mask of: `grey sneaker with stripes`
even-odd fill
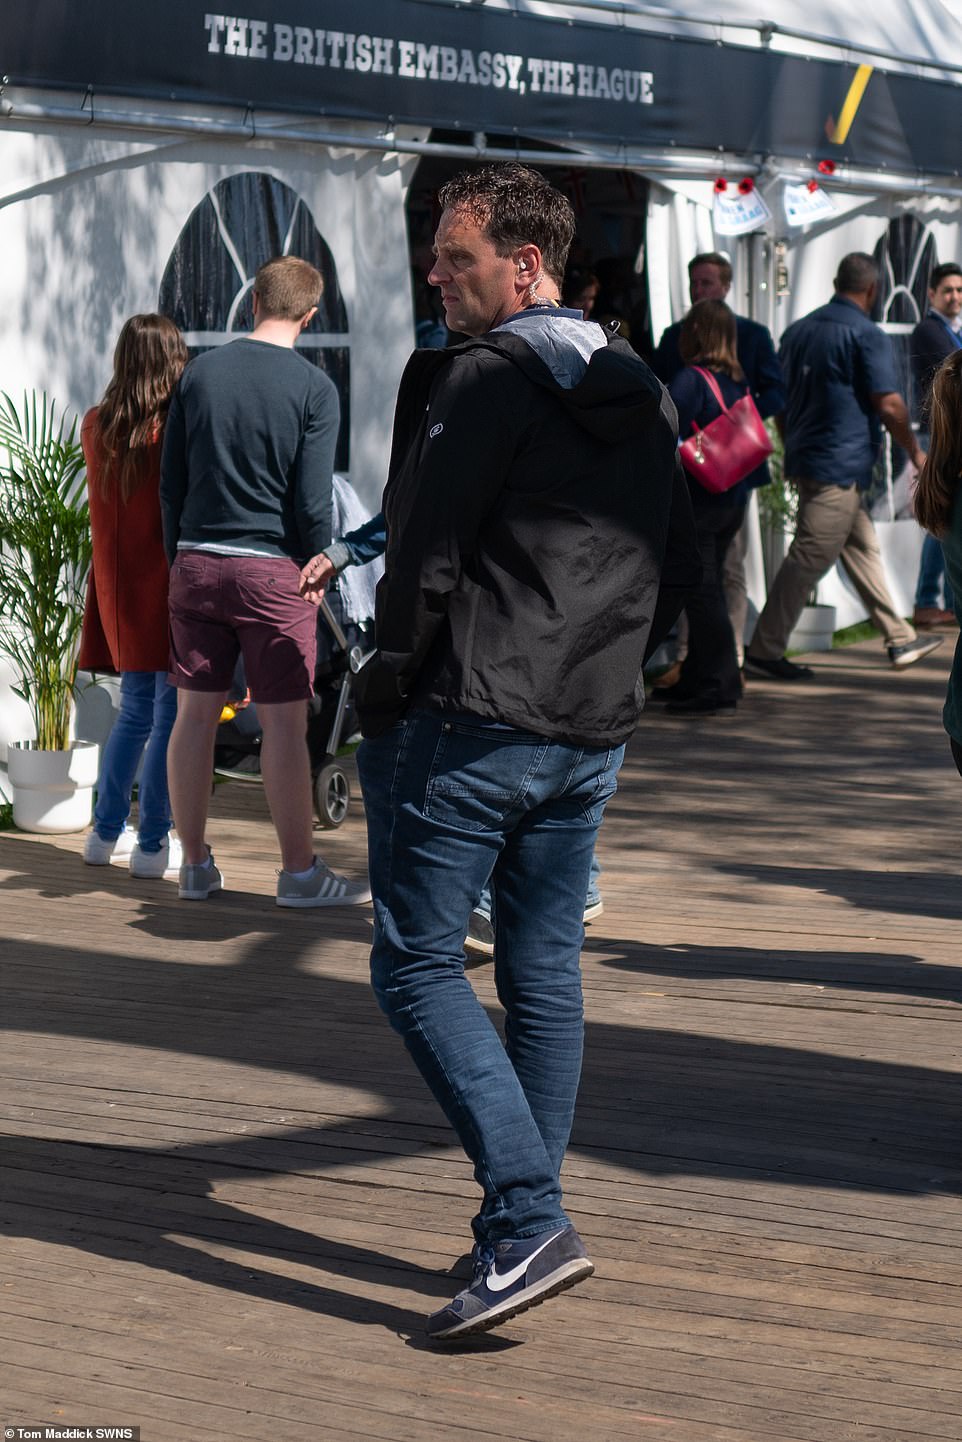
[[[179,872],[179,884],[178,895],[180,899],[200,900],[207,899],[211,892],[221,890],[223,886],[222,874],[214,862],[213,853],[209,851],[209,859],[207,864],[181,864]]]
[[[313,870],[308,876],[300,878],[285,870],[279,870],[276,900],[278,906],[296,908],[345,906],[363,904],[371,900],[371,891],[367,883],[353,882],[332,871],[319,857],[315,857]]]

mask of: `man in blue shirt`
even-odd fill
[[[839,558],[876,626],[882,632],[891,664],[898,669],[913,664],[941,644],[939,639],[921,639],[896,610],[884,574],[876,533],[862,497],[870,484],[884,426],[917,468],[925,460],[911,428],[906,404],[899,392],[893,351],[889,339],[870,319],[878,288],[878,266],[869,255],[854,252],[841,260],[832,301],[786,329],[779,352],[789,398],[784,415],[785,474],[799,490],[797,533],[772,586],[745,658],[746,671],[772,679],[794,681],[813,677],[813,669],[790,662],[784,654],[788,638],[817,582]]]

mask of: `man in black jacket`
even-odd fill
[[[582,914],[594,839],[643,699],[640,674],[657,602],[672,506],[676,437],[674,410],[654,375],[626,344],[557,302],[574,220],[569,202],[536,173],[513,163],[458,176],[443,188],[431,283],[439,286],[449,328],[473,338],[459,347],[413,354],[400,386],[385,507],[388,542],[376,613],[377,654],[359,676],[358,707],[365,739],[357,757],[368,817],[370,874],[375,905],[374,991],[472,1159],[484,1199],[474,1224],[474,1276],[470,1285],[426,1323],[430,1337],[447,1341],[487,1329],[587,1277],[594,1268],[561,1206],[560,1169],[572,1124],[583,1042],[580,961]],[[504,1045],[465,976],[463,944],[468,920],[492,867],[496,902],[496,965],[499,994],[506,1010]],[[672,521],[682,546],[693,546],[683,510]],[[674,576],[681,595],[688,579],[683,564]],[[662,609],[678,610],[664,590]]]

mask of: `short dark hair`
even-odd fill
[[[930,273],[928,281],[928,289],[935,290],[948,276],[962,276],[962,266],[954,262],[945,262],[934,267]]]
[[[721,281],[726,285],[730,287],[733,276],[733,268],[728,258],[722,254],[717,252],[698,253],[688,263],[689,280],[695,268],[700,265],[711,264],[719,269]]]
[[[319,272],[307,262],[297,257],[281,256],[265,262],[256,272],[252,290],[258,297],[262,315],[266,318],[299,321],[314,307],[318,305],[323,289],[323,281]]]
[[[860,252],[853,252],[843,257],[839,265],[834,284],[838,294],[863,294],[878,282],[880,273],[879,265],[870,255]]]
[[[505,257],[526,244],[538,245],[546,273],[561,287],[566,261],[575,231],[574,212],[568,199],[538,172],[516,162],[486,165],[479,169],[460,172],[441,187],[437,197],[442,210],[465,211],[481,226],[500,256]]]

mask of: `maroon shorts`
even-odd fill
[[[206,550],[179,551],[171,570],[169,592],[171,658],[169,679],[177,688],[212,693],[230,691],[239,653],[243,656],[247,685],[255,702],[268,704],[307,700],[312,696],[316,654],[316,609],[298,594],[299,567],[288,558],[220,555]]]

